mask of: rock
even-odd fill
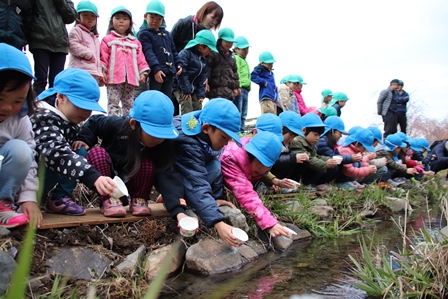
[[[262,244],[253,240],[250,240],[244,244],[250,247],[259,255],[261,255],[268,252],[267,248]]]
[[[220,210],[225,216],[229,221],[232,226],[237,227],[247,232],[249,231],[249,227],[247,224],[246,218],[240,210],[236,208],[232,208],[228,206],[220,206],[219,208]]]
[[[333,218],[333,208],[329,206],[311,206],[309,210],[312,213],[318,216],[322,220],[332,220]]]
[[[0,227],[0,236],[6,236],[10,234],[10,230],[6,229],[8,228]]]
[[[279,236],[274,238],[267,232],[267,230],[264,231],[259,228],[258,229],[258,236],[262,242],[266,243],[269,247],[273,247],[276,250],[283,251],[290,247],[294,241],[291,239],[283,236]]]
[[[124,274],[130,274],[132,275],[137,272],[141,265],[141,263],[146,255],[147,249],[145,245],[141,245],[135,252],[127,256],[123,262],[119,264],[116,268],[117,271]]]
[[[167,274],[171,274],[175,272],[183,263],[186,250],[185,246],[182,242],[179,241],[153,251],[147,256],[144,271],[146,280],[153,280],[159,273],[162,267],[164,262],[169,254],[174,250],[175,252]]]
[[[101,278],[103,274],[109,272],[111,262],[108,258],[89,248],[81,248],[76,247],[70,248],[57,249],[54,254],[46,263],[48,267],[47,273],[52,274],[52,273],[56,274],[65,275],[75,278],[88,280]]]
[[[439,235],[438,238],[439,242],[444,242],[442,241],[448,240],[448,226],[446,226],[439,231]]]
[[[245,245],[243,245],[239,247],[235,247],[236,251],[245,259],[244,265],[245,264],[254,260],[258,258],[258,255],[256,251],[249,246]]]
[[[299,201],[291,201],[286,203],[287,205],[287,206],[286,210],[288,211],[300,213],[304,211],[304,209],[301,205]]]
[[[386,197],[387,202],[388,200],[388,205],[391,209],[392,211],[397,212],[405,212],[406,206],[406,200],[404,199],[393,197]],[[410,204],[408,202],[408,207],[407,207],[409,215],[413,210]]]
[[[326,200],[322,198],[316,198],[316,199],[311,201],[310,204],[313,206],[328,206],[328,204]]]
[[[244,260],[235,247],[231,247],[223,242],[219,242],[213,239],[204,239],[188,248],[186,255],[186,266],[189,270],[203,274],[216,274],[228,272],[236,270],[242,267],[244,263]]]
[[[297,233],[293,238],[293,241],[299,240],[303,240],[308,239],[312,237],[311,233],[309,231],[298,228],[296,225],[289,223],[283,223],[281,224],[291,229]]]
[[[6,293],[6,292],[8,288],[10,279],[12,276],[17,266],[17,264],[13,258],[7,253],[3,251],[0,251],[0,270],[1,268],[0,275],[0,296],[1,296]]]

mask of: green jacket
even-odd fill
[[[234,55],[236,59],[238,75],[239,75],[240,85],[241,88],[246,88],[249,92],[251,88],[251,72],[248,64],[246,60],[237,54],[235,53]]]
[[[291,152],[296,153],[307,153],[309,156],[309,166],[314,170],[321,172],[327,172],[327,166],[326,161],[330,159],[330,157],[318,155],[316,146],[312,145],[304,138],[300,136],[296,136],[290,144],[289,148]]]
[[[68,53],[68,47],[69,43],[67,30],[65,25],[73,23],[76,19],[77,15],[73,2],[70,0],[30,0],[32,7],[32,18],[30,36],[28,40],[29,48],[31,52],[35,49],[41,49],[51,51],[51,52]]]

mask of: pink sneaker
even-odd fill
[[[142,198],[135,198],[131,200],[130,211],[134,216],[146,216],[151,215],[151,209],[149,208],[146,200]]]
[[[23,225],[29,223],[29,221],[28,217],[24,214],[13,211],[12,206],[13,206],[11,201],[9,200],[4,200],[0,202],[0,227],[9,228],[11,228]]]
[[[106,200],[102,203],[101,212],[105,217],[122,217],[126,216],[126,210],[119,199],[109,198],[111,199]]]

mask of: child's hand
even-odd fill
[[[296,161],[299,165],[300,164],[304,162],[309,161],[309,158],[308,154],[304,153],[299,153],[301,154],[296,154]]]
[[[177,67],[178,71],[176,73],[177,77],[178,76],[182,73],[182,69],[183,70],[181,65],[180,65]]]
[[[237,88],[233,90],[234,96],[236,97],[240,95],[241,95],[241,89],[239,88]]]
[[[362,154],[358,153],[357,154],[353,154],[351,155],[352,159],[352,162],[361,162],[363,158]]]
[[[182,101],[191,100],[191,94],[182,94],[181,97]]]
[[[207,79],[204,84],[205,84],[205,88],[206,92],[210,92],[210,88],[208,84],[208,79]]]
[[[40,228],[40,225],[41,227],[43,221],[43,217],[39,207],[36,202],[32,201],[28,201],[21,204],[21,209],[24,214],[28,217],[30,221],[30,225],[36,224],[35,225],[35,227]]]
[[[221,221],[214,225],[221,239],[230,246],[241,246],[242,244],[238,242],[238,239],[233,235],[232,231],[233,227]]]
[[[178,225],[177,226],[179,229],[180,225],[179,223],[181,219],[185,218],[189,218],[193,219],[198,222],[198,219],[194,217],[191,217],[187,215],[184,213],[178,213],[176,217],[178,221]],[[197,232],[199,231],[199,225],[198,228],[194,231]]]
[[[417,169],[413,168],[408,168],[406,171],[407,174],[413,175],[417,175],[418,173]]]
[[[198,98],[198,102],[202,104],[204,99],[205,98]]]
[[[146,82],[147,75],[146,73],[142,73],[141,75],[140,73],[139,83],[142,84]],[[164,83],[162,82],[164,81],[160,82],[158,83]]]
[[[89,150],[89,146],[85,143],[82,141],[76,141],[74,142],[73,142],[72,146],[72,150],[74,151],[78,150],[82,147],[83,147],[87,150]]]
[[[338,165],[336,160],[334,159],[329,159],[329,161],[328,159],[326,163],[327,167],[328,168],[330,168],[334,167]]]
[[[154,78],[156,81],[157,82],[162,84],[164,82],[163,78],[166,76],[163,71],[160,70],[158,71],[154,74]]]
[[[290,189],[294,188],[294,184],[289,180],[287,179],[283,179],[279,180],[278,178],[273,178],[271,182],[273,185],[281,188],[285,188]]]
[[[366,155],[367,156],[369,160],[375,159],[376,157],[376,152],[371,152]]]
[[[101,176],[94,182],[94,186],[99,194],[103,196],[108,196],[112,195],[115,189],[116,185],[112,178],[105,176]]]
[[[433,176],[435,175],[435,172],[433,171],[424,171],[423,173],[424,175]]]
[[[289,236],[289,232],[281,225],[277,223],[277,224],[270,228],[268,231],[271,235],[272,237],[283,236],[287,237]]]
[[[370,165],[368,166],[369,170],[369,174],[375,174],[377,171],[377,167],[374,165]]]
[[[236,208],[236,206],[232,203],[229,201],[224,200],[220,199],[217,199],[216,202],[219,208],[219,206],[228,206],[232,208]]]

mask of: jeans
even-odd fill
[[[376,182],[376,181],[380,181],[382,177],[386,175],[388,171],[388,168],[385,166],[381,166],[383,167],[378,168],[376,173],[372,174],[370,174],[360,180],[360,183],[366,184],[370,184]]]
[[[241,95],[238,96],[234,98],[233,102],[236,106],[241,115],[241,118],[240,131],[242,134],[245,130],[245,121],[247,116],[248,108],[248,95],[249,91],[245,88],[241,88]]]
[[[53,87],[54,81],[55,76],[61,72],[64,68],[65,63],[67,54],[66,53],[52,52],[47,50],[41,49],[34,49],[32,50],[34,61],[34,69],[36,78],[33,84],[33,89],[37,95],[43,92],[46,88],[48,78],[48,86],[49,88]]]
[[[29,145],[25,141],[17,139],[11,139],[4,144],[0,149],[0,155],[4,156],[3,162],[0,171],[0,201],[6,199],[13,200],[15,195],[19,191],[29,172],[33,159],[33,153]]]
[[[72,193],[75,188],[77,184],[76,180],[72,180],[68,177],[64,176],[52,171],[47,168],[45,171],[45,180],[44,185],[43,200],[45,200],[52,189],[54,188],[51,199],[54,200],[58,200],[64,197],[71,197]],[[87,153],[86,149],[84,147],[74,152],[81,156],[86,157]]]

